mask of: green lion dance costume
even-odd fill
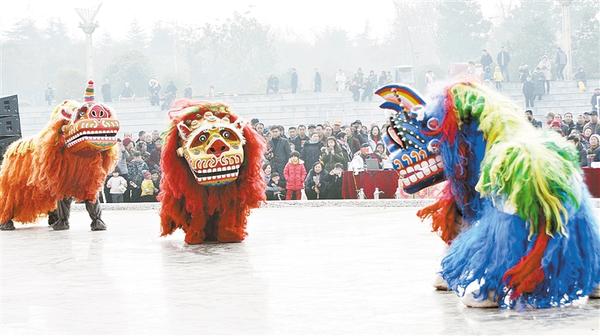
[[[447,256],[443,259],[441,276],[468,306],[485,307],[498,306],[505,307],[526,306],[540,308],[560,306],[585,296],[597,296],[600,279],[600,236],[587,188],[583,181],[577,153],[571,144],[554,132],[535,129],[514,104],[495,92],[474,83],[464,82],[450,85],[428,105],[413,89],[399,85],[387,85],[376,92],[387,101],[381,107],[392,111],[389,128],[385,137],[395,168],[399,170],[401,186],[410,194],[446,179],[449,183],[436,203],[419,211],[420,218],[432,217],[434,228],[450,246]]]

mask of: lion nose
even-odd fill
[[[222,153],[229,151],[229,147],[226,143],[219,139],[215,140],[208,150],[208,153],[214,155],[218,157],[222,155]]]

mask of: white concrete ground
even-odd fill
[[[104,232],[91,232],[86,212],[73,212],[70,231],[53,232],[42,222],[32,226],[17,225],[17,231],[0,233],[0,335],[23,334],[354,334],[362,335],[385,334],[596,334],[600,331],[600,299],[575,307],[534,311],[482,310],[464,308],[454,294],[435,292],[431,286],[443,248],[441,241],[414,215],[416,208],[260,208],[250,218],[248,239],[241,244],[185,246],[182,233],[160,239],[157,210],[105,211],[104,218],[110,229]]]

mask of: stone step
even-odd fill
[[[384,113],[377,107],[382,99],[375,97],[369,102],[353,102],[350,92],[328,92],[324,93],[302,92],[297,94],[255,95],[229,95],[210,98],[211,100],[224,102],[230,105],[235,112],[246,119],[258,118],[267,125],[280,124],[286,126],[302,124],[315,124],[327,121],[339,120],[347,124],[354,120],[359,119],[366,123],[374,122],[378,124],[383,123]],[[155,106],[150,106],[146,98],[139,98],[135,101],[115,102],[109,104],[116,112],[121,121],[122,131],[137,133],[140,130],[163,130],[168,123],[167,112]],[[552,81],[551,86],[551,94],[542,97],[541,101],[536,100],[533,110],[537,118],[541,118],[548,112],[561,113],[570,112],[577,114],[589,111],[591,92],[580,93],[572,81],[558,82]],[[31,135],[36,133],[46,125],[50,112],[49,106],[21,106],[21,122],[24,135]],[[520,83],[505,83],[503,93],[524,109],[524,100]],[[588,81],[588,88],[600,86],[598,80]],[[197,97],[205,101],[208,97]]]

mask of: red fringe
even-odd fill
[[[417,212],[417,216],[423,220],[429,217],[432,217],[432,232],[439,232],[442,240],[448,244],[459,234],[459,227],[458,223],[461,218],[455,201],[451,192],[450,184],[447,184],[445,188],[443,189],[437,202],[422,209]]]
[[[159,196],[161,203],[161,235],[165,236],[180,228],[186,232],[186,242],[190,244],[198,244],[204,241],[204,227],[209,220],[217,220],[218,227],[217,238],[220,242],[233,242],[243,240],[246,236],[246,224],[250,209],[259,207],[260,203],[265,200],[265,184],[263,179],[261,167],[265,144],[263,138],[259,135],[249,126],[245,126],[243,132],[246,142],[244,146],[245,160],[240,170],[239,178],[234,182],[220,187],[205,187],[197,184],[185,160],[177,155],[176,151],[181,145],[177,129],[174,126],[166,136],[164,147],[162,151],[161,166],[163,174],[161,181],[161,192]],[[179,100],[172,111],[181,110],[189,106],[199,105],[203,102],[184,100]],[[193,117],[192,115],[184,116],[175,113],[170,113],[172,118],[171,124],[176,125],[179,121]],[[230,113],[230,119],[233,123],[238,117]],[[207,111],[201,110],[202,114]]]
[[[542,282],[544,278],[544,272],[541,266],[541,262],[549,239],[549,237],[545,232],[545,221],[540,219],[539,232],[533,247],[529,253],[520,260],[518,264],[513,267],[506,272],[503,277],[503,281],[508,283],[508,284],[513,290],[511,294],[511,299],[514,299],[518,297],[523,293],[532,292],[538,284]]]

